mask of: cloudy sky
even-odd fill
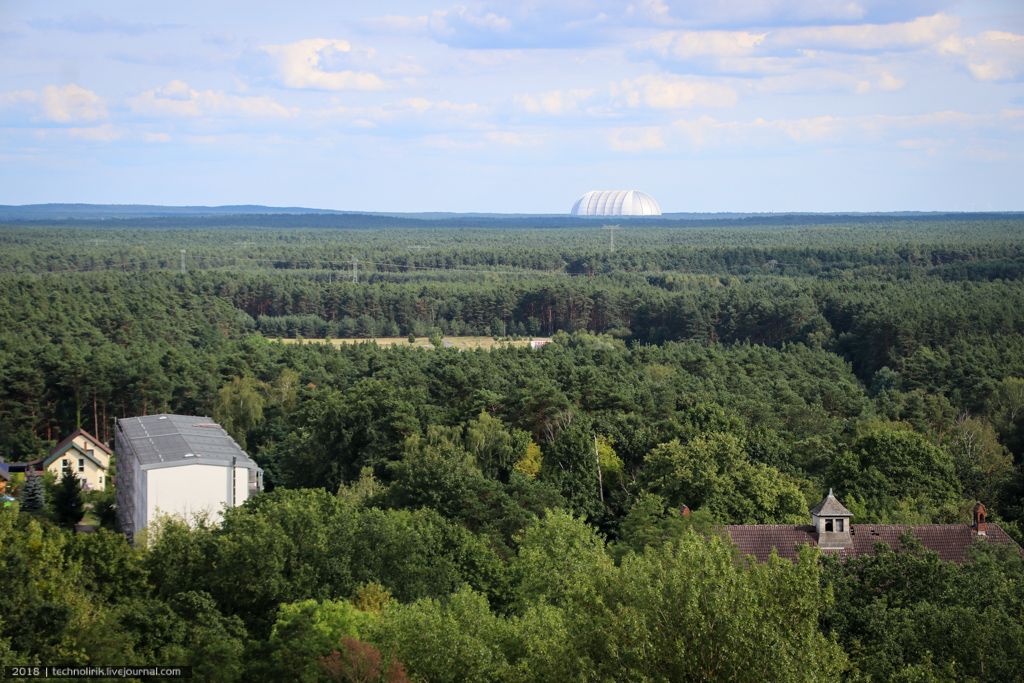
[[[924,0],[698,0],[435,2],[80,2],[0,0],[0,203],[71,202],[194,204],[252,203],[382,211],[567,212],[576,197],[589,189],[641,189],[657,197],[665,211],[1024,210],[1024,1],[947,2]]]

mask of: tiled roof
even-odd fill
[[[94,445],[108,455],[112,455],[111,450],[96,437],[87,432],[86,430],[79,428],[55,446],[50,452],[51,454],[60,451],[72,442],[74,438],[80,435],[84,436]]]
[[[1016,545],[1015,541],[995,524],[987,524],[987,535],[978,537],[970,525],[882,525],[859,524],[851,526],[852,547],[823,551],[845,557],[875,554],[877,544],[883,544],[897,550],[901,547],[901,537],[908,532],[920,541],[926,549],[936,552],[940,559],[960,563],[968,560],[968,551],[974,542],[993,543],[1003,545]],[[750,555],[759,561],[766,561],[774,548],[780,558],[795,560],[799,546],[806,544],[817,546],[817,535],[812,525],[732,525],[724,527],[742,555]]]
[[[795,560],[800,546],[807,544],[817,546],[817,536],[813,525],[731,525],[725,527],[730,537],[742,555],[752,555],[759,561],[766,561],[774,548],[780,557]]]
[[[840,503],[834,495],[832,490],[830,489],[826,497],[816,506],[811,510],[811,514],[821,517],[838,517],[843,516],[848,517],[852,517],[852,513]]]

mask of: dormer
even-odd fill
[[[850,525],[852,513],[839,502],[831,488],[826,497],[816,506],[811,510],[812,522],[818,537],[818,547],[822,549],[835,549],[851,547],[853,542]]]

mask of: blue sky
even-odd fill
[[[567,212],[578,195],[590,189],[641,189],[657,198],[665,211],[1024,210],[1024,3],[849,0],[692,0],[457,2],[20,2],[0,0],[0,203],[74,202],[190,204],[252,203],[386,211]]]

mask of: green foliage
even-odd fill
[[[748,680],[752,675],[769,680],[1015,680],[1021,668],[1022,574],[1019,558],[984,552],[962,568],[916,552],[823,565],[806,555],[797,562],[747,566],[715,535],[717,523],[806,523],[809,498],[832,485],[859,521],[960,522],[976,498],[1011,532],[1024,520],[1024,393],[1024,264],[1019,217],[795,217],[636,224],[614,255],[592,228],[554,218],[453,226],[388,218],[261,218],[181,225],[172,219],[0,227],[0,455],[31,461],[78,425],[109,441],[113,416],[162,412],[214,415],[264,468],[270,492],[227,512],[221,525],[163,521],[133,548],[111,533],[74,536],[33,515],[0,514],[0,573],[6,590],[0,616],[0,662],[190,663],[202,680],[354,679],[483,680]],[[504,348],[458,352],[443,348],[445,335],[554,336],[544,349]],[[381,336],[429,336],[435,348],[276,343],[266,339]],[[22,487],[22,510],[45,511],[44,488],[35,476]],[[361,255],[360,283],[336,281],[355,250]],[[196,265],[186,278],[172,271],[184,244]]]
[[[328,655],[339,646],[343,637],[348,636],[359,638],[361,633],[365,633],[372,621],[372,616],[357,609],[346,600],[329,600],[319,601],[310,599],[298,602],[281,604],[268,641],[270,650],[271,674],[273,678],[313,682],[322,679],[319,658]]]
[[[944,442],[953,459],[956,473],[966,498],[982,501],[989,505],[998,505],[1005,489],[1010,482],[1013,474],[1013,459],[1005,446],[1000,442],[992,425],[982,418],[961,417],[945,437]]]
[[[796,564],[778,561],[747,567],[737,562],[729,545],[716,538],[707,539],[689,532],[674,542],[638,555],[626,555],[621,566],[599,580],[596,598],[572,605],[570,632],[575,634],[577,645],[574,649],[588,678],[604,680],[623,676],[632,680],[745,680],[753,671],[768,680],[836,680],[846,661],[840,648],[818,630],[819,608],[830,600],[820,585],[815,552],[804,553]]]
[[[76,474],[70,469],[65,469],[54,492],[52,503],[56,522],[62,526],[72,528],[80,521],[84,512],[84,502],[82,492],[81,483]]]
[[[269,387],[247,375],[240,377],[235,377],[218,391],[216,400],[213,407],[213,416],[218,422],[239,444],[244,450],[246,446],[248,433],[255,428],[263,421],[265,400],[264,394]]]
[[[745,441],[731,434],[711,433],[696,438],[685,445],[674,441],[660,445],[647,456],[641,475],[641,483],[648,489],[664,496],[673,506],[686,505],[695,510],[705,509],[723,523],[743,524],[801,522],[806,519],[808,507],[802,493],[793,481],[774,468],[763,464],[751,462],[745,451]]]
[[[605,551],[603,539],[581,519],[562,511],[553,510],[526,528],[519,542],[518,554],[511,565],[516,591],[514,598],[521,611],[531,604],[561,604],[577,591],[587,592],[599,572],[607,570],[612,564]]]
[[[642,553],[647,547],[659,547],[667,542],[679,538],[687,524],[678,510],[667,509],[663,497],[645,492],[632,505],[619,526],[619,541],[613,544],[610,549],[613,555],[620,558],[628,552]]]
[[[960,487],[953,459],[945,449],[930,442],[926,437],[897,425],[874,428],[856,439],[850,451],[835,462],[829,474],[829,482],[844,495],[854,496],[864,501],[869,518],[900,506],[898,502],[913,500],[938,515],[940,510],[956,503]]]
[[[228,510],[221,527],[190,529],[181,523],[168,521],[153,534],[145,565],[157,586],[188,586],[210,593],[226,613],[238,615],[256,632],[269,632],[278,604],[313,599],[348,598],[362,583],[379,582],[401,601],[446,594],[465,582],[498,599],[504,592],[502,565],[486,543],[461,526],[449,522],[432,510],[387,510],[358,508],[323,490],[280,490],[255,498],[243,507]]]
[[[530,440],[525,452],[522,456],[514,465],[514,470],[519,473],[534,480],[541,472],[543,460],[543,455],[539,445]]]
[[[25,512],[34,513],[38,514],[44,512],[46,507],[46,493],[42,476],[33,472],[28,474],[25,479],[21,492],[20,509]]]
[[[502,422],[483,410],[476,419],[467,423],[465,433],[466,450],[473,455],[482,472],[487,476],[507,482],[511,471],[516,463],[525,453],[530,441],[529,434],[521,430],[508,431]]]
[[[542,478],[557,486],[573,512],[592,518],[598,517],[602,513],[601,497],[602,493],[598,472],[598,455],[595,451],[594,435],[588,425],[578,420],[560,430],[552,442],[546,446],[541,473]]]
[[[918,549],[899,553],[887,551],[842,562],[831,561],[825,564],[824,579],[836,595],[821,617],[825,632],[835,637],[850,655],[852,677],[869,677],[873,680],[916,680],[961,680],[1000,681],[1017,679],[1024,663],[1024,627],[1019,617],[1024,601],[1024,560],[1013,549],[987,546],[977,548],[973,563],[959,565],[940,561],[935,554]]]
[[[143,561],[143,552],[129,545],[124,535],[104,529],[100,529],[93,533],[76,534],[68,547],[68,555],[89,570],[83,573],[81,587],[99,597],[112,603],[146,596],[149,591],[149,577]]]

